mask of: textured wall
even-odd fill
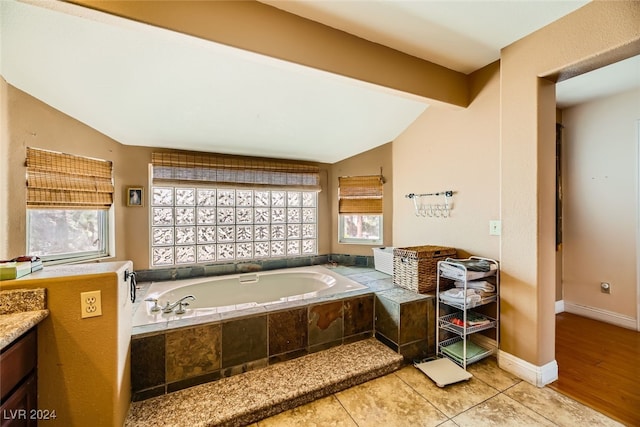
[[[555,151],[555,79],[582,73],[633,55],[640,53],[640,2],[605,2],[595,1],[503,49],[501,57],[501,211],[503,230],[501,242],[502,277],[502,350],[540,367],[554,361],[555,357]]]
[[[635,323],[637,304],[637,271],[638,253],[636,232],[638,217],[638,149],[640,126],[640,89],[583,104],[564,110],[564,238],[564,272],[563,283],[565,304],[575,304],[590,308],[631,324]],[[612,283],[612,293],[607,295],[600,292],[600,283],[604,281]]]
[[[432,105],[398,138],[393,142],[394,200],[393,221],[393,245],[399,247],[430,244],[454,247],[463,253],[499,259],[499,236],[489,236],[489,220],[499,219],[499,167],[500,163],[499,140],[499,64],[495,63],[471,75],[473,101],[467,109],[459,109],[441,105]],[[429,193],[453,189],[453,207],[450,218],[416,217],[413,202],[404,196],[410,193]],[[443,204],[444,198],[430,198],[430,202]]]

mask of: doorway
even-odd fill
[[[640,104],[640,77],[636,77],[636,83],[626,89],[570,105],[559,106],[563,125],[562,169],[558,172],[563,209],[559,211],[563,230],[558,260],[557,295],[556,336],[556,357],[559,379],[548,386],[629,425],[640,425],[640,415],[635,408],[640,407],[640,393],[634,379],[640,378],[640,368],[633,362],[640,359],[640,236]],[[638,57],[627,60],[632,69],[640,70],[640,61]],[[601,283],[609,283],[609,295],[601,290]]]

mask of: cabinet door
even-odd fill
[[[32,373],[25,382],[10,395],[0,408],[0,426],[5,427],[36,427],[37,421],[34,412],[37,408],[37,387],[36,374]]]
[[[37,340],[36,329],[31,330],[11,345],[0,354],[0,404],[2,404],[9,393],[26,377],[36,368],[37,362]]]

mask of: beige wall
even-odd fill
[[[555,93],[553,79],[582,73],[638,53],[640,49],[640,2],[604,2],[596,1],[503,49],[501,56],[502,73],[501,78],[501,215],[503,222],[503,233],[501,241],[502,277],[501,317],[502,351],[512,354],[536,366],[543,366],[555,361],[555,318],[554,314],[555,296],[555,150],[553,142],[555,138]]]
[[[327,194],[331,200],[330,225],[331,253],[373,256],[372,247],[391,246],[393,239],[393,214],[394,204],[393,157],[392,142],[376,148],[336,163],[331,166],[330,182]],[[381,168],[386,181],[383,187],[383,245],[338,244],[338,177],[345,176],[376,175],[380,173]]]
[[[473,100],[467,109],[459,109],[437,104],[429,107],[393,144],[394,194],[393,245],[402,247],[429,244],[455,247],[465,255],[469,254],[499,259],[499,236],[489,236],[489,220],[500,220],[499,175],[500,162],[499,139],[499,120],[500,70],[499,63],[494,63],[472,74],[470,80]],[[411,193],[430,193],[453,189],[453,207],[450,218],[415,217],[413,202],[404,196]],[[445,199],[433,198],[434,203],[443,203]]]
[[[564,272],[563,283],[565,305],[569,311],[571,306],[582,306],[635,324],[637,305],[637,269],[638,255],[636,231],[638,224],[638,153],[640,110],[640,89],[583,104],[564,110],[564,168],[563,172],[564,198]],[[611,282],[612,290],[610,295],[600,293],[600,282]]]
[[[56,420],[45,421],[46,425],[66,427],[118,427],[122,426],[130,405],[131,395],[129,354],[132,312],[128,286],[123,280],[124,269],[131,269],[131,263],[120,262],[88,265],[60,266],[49,267],[20,279],[0,282],[0,289],[18,289],[47,288],[47,307],[51,314],[38,325],[38,408],[56,411]],[[81,319],[80,292],[101,290],[103,316]]]

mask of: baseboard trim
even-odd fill
[[[578,315],[608,323],[628,329],[637,330],[637,320],[634,318],[598,308],[592,307],[566,302],[564,304],[566,312]]]
[[[561,313],[565,311],[565,305],[564,300],[560,300],[555,302],[555,314],[557,314]]]
[[[498,354],[498,366],[502,369],[509,372],[530,383],[538,387],[542,387],[558,379],[558,366],[556,361],[554,360],[542,366],[537,366],[530,363],[499,349]]]

